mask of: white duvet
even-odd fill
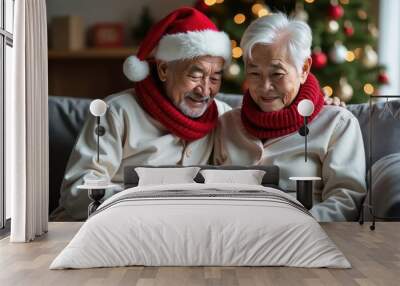
[[[187,184],[156,186],[145,186],[128,189],[108,199],[99,207],[98,211],[87,220],[72,240],[50,265],[50,269],[106,267],[135,265],[156,266],[278,266],[351,268],[350,264],[312,216],[306,210],[301,208],[295,199],[277,189],[251,185],[225,184],[194,184]],[[164,196],[170,191],[174,196]],[[193,192],[200,196],[190,196]]]

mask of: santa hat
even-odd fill
[[[183,7],[174,11],[159,22],[154,25],[141,44],[138,51],[137,55],[128,57],[125,61],[123,67],[124,74],[132,81],[137,82],[141,81],[149,75],[149,63],[145,60],[153,56],[157,59],[162,60],[167,62],[176,60],[191,59],[201,56],[218,56],[224,58],[226,65],[231,61],[231,45],[230,40],[227,34],[218,30],[214,23],[203,14],[194,8],[187,7]]]

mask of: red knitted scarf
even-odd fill
[[[163,95],[151,76],[149,76],[144,80],[135,84],[135,89],[141,105],[153,118],[157,120],[173,134],[187,141],[191,141],[199,139],[210,133],[216,126],[218,119],[218,112],[216,104],[214,101],[212,103],[201,117],[193,119],[185,115],[178,109]]]
[[[300,101],[304,99],[308,99],[312,101],[315,107],[312,115],[308,118],[308,122],[311,122],[321,110],[324,104],[323,96],[317,79],[310,73],[307,79],[300,89],[295,99],[290,106],[278,111],[267,112],[263,112],[253,100],[247,90],[247,92],[244,97],[241,113],[241,118],[244,126],[249,133],[260,139],[270,139],[275,138],[295,132],[303,125],[304,121],[303,117],[298,113],[297,108]]]

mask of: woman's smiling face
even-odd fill
[[[246,80],[248,84],[250,95],[254,101],[260,108],[264,112],[278,111],[290,105],[295,99],[300,88],[300,85],[304,83],[308,75],[309,69],[311,65],[311,59],[307,59],[306,63],[300,72],[296,68],[290,59],[287,49],[278,44],[271,45],[255,44],[251,51],[251,59],[247,57],[246,64]]]

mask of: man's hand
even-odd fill
[[[326,105],[330,105],[346,107],[346,103],[344,101],[340,101],[339,97],[334,97],[324,96],[324,104]]]

